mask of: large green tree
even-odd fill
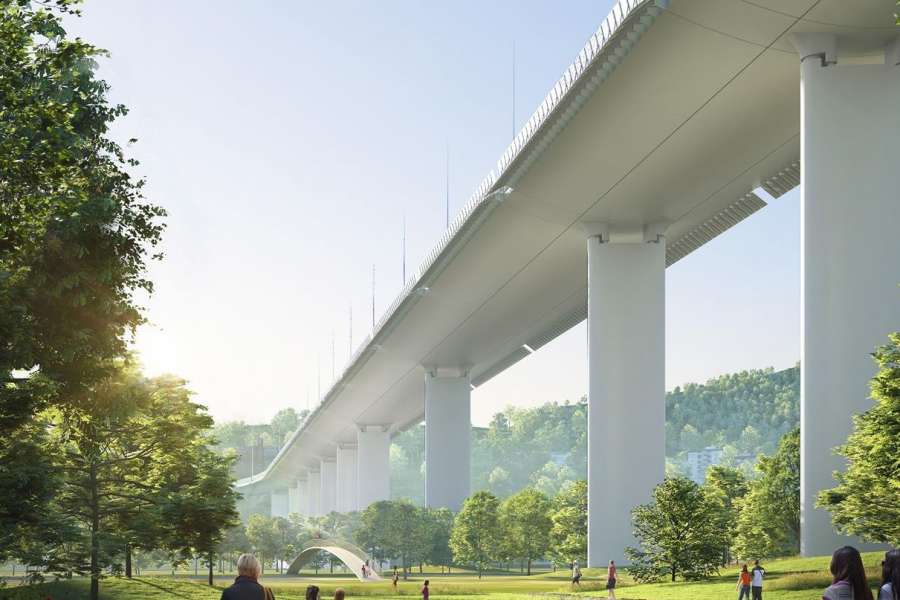
[[[109,136],[109,126],[127,110],[107,102],[108,85],[95,77],[96,58],[104,53],[83,40],[68,36],[62,25],[63,14],[74,12],[75,1],[65,0],[46,1],[0,0],[0,466],[1,476],[18,483],[19,493],[0,495],[0,555],[23,526],[46,527],[39,524],[54,489],[52,478],[45,477],[40,466],[48,462],[33,431],[20,431],[33,426],[32,416],[51,402],[69,403],[84,397],[92,384],[108,374],[112,359],[125,352],[126,334],[143,321],[134,294],[153,290],[146,273],[147,263],[161,237],[163,211],[142,199],[142,183],[127,172],[135,164]]]
[[[163,521],[166,525],[167,547],[185,557],[192,555],[205,557],[208,568],[208,584],[212,587],[215,554],[230,528],[238,522],[239,517],[236,507],[238,497],[231,472],[232,458],[224,457],[213,451],[207,444],[209,440],[199,441],[182,456],[180,464],[171,466],[172,475],[161,490],[164,500],[159,506]]]
[[[441,566],[443,572],[444,567],[450,568],[453,557],[450,548],[450,539],[452,532],[454,520],[454,514],[447,508],[424,508],[424,514],[427,533],[430,540],[428,554],[425,558],[428,564]]]
[[[406,579],[410,565],[421,563],[430,554],[432,539],[424,510],[404,500],[386,500],[373,503],[361,513],[359,526],[355,533],[357,542],[363,547],[372,551],[373,556],[378,559],[393,559],[399,562]]]
[[[714,504],[716,508],[716,519],[719,527],[725,534],[724,539],[725,543],[722,549],[722,566],[727,565],[731,560],[731,546],[738,530],[737,521],[738,510],[736,502],[745,496],[747,489],[747,483],[746,479],[740,470],[721,466],[711,466],[706,472],[706,479],[702,487],[703,491]]]
[[[798,428],[785,435],[779,444],[777,452],[772,456],[760,456],[755,467],[759,477],[749,481],[747,496],[735,502],[739,508],[733,551],[736,556],[743,559],[794,554],[799,552],[800,526],[800,433]]]
[[[481,491],[467,498],[456,517],[450,539],[450,545],[455,562],[473,566],[477,571],[479,579],[491,562],[497,558],[502,536],[499,514],[499,501],[491,492]]]
[[[654,489],[652,503],[635,507],[632,512],[634,532],[640,548],[626,548],[626,555],[633,561],[629,572],[640,581],[652,581],[667,575],[673,582],[680,576],[685,579],[699,579],[718,572],[725,535],[716,519],[717,506],[694,482],[686,478],[667,478]]]
[[[551,504],[549,499],[541,492],[532,488],[527,488],[504,500],[500,508],[500,515],[503,533],[512,557],[525,561],[528,575],[531,575],[531,566],[533,561],[543,557],[547,552],[549,546],[552,523],[550,516]]]
[[[45,417],[51,434],[49,446],[62,474],[58,494],[52,506],[67,519],[78,524],[85,533],[84,538],[73,540],[75,547],[81,545],[89,559],[88,566],[72,565],[73,570],[84,571],[91,576],[91,599],[96,600],[103,568],[115,564],[123,551],[128,561],[131,548],[153,549],[166,547],[180,525],[166,509],[198,497],[190,487],[192,481],[218,477],[221,483],[214,491],[222,493],[223,484],[230,484],[226,463],[204,460],[197,452],[209,452],[205,433],[213,422],[203,408],[192,401],[183,381],[168,377],[146,380],[130,368],[124,365],[116,374],[94,385],[80,404],[51,409]],[[199,536],[201,529],[228,525],[221,520],[201,524],[194,519],[190,527],[182,527],[179,533]],[[234,495],[227,494],[220,500],[234,511]]]
[[[557,564],[569,564],[577,560],[586,565],[587,545],[587,480],[579,480],[563,488],[554,499],[552,503],[550,541],[550,553]]]
[[[251,514],[248,520],[246,528],[246,536],[256,554],[257,554],[264,569],[267,560],[273,560],[276,556],[280,548],[281,542],[281,535],[275,526],[274,520],[270,517],[260,514]]]
[[[889,335],[889,343],[877,349],[874,358],[879,368],[871,383],[871,397],[876,402],[872,408],[854,418],[854,429],[847,442],[836,451],[848,460],[844,471],[836,473],[837,486],[820,494],[819,505],[830,511],[835,525],[843,532],[877,542],[900,546],[900,448],[900,332]]]

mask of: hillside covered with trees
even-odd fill
[[[782,436],[799,425],[799,366],[780,371],[770,369],[752,370],[720,376],[702,384],[692,383],[677,387],[666,395],[666,441],[668,469],[671,474],[686,474],[686,452],[712,446],[724,449],[724,465],[741,466],[747,475],[752,475],[752,464],[757,455],[774,453]],[[473,428],[472,491],[488,490],[502,499],[529,485],[552,497],[566,482],[586,478],[587,441],[586,437],[587,415],[586,399],[574,403],[548,403],[535,408],[510,407],[495,415],[487,428]],[[422,504],[424,497],[424,426],[418,425],[395,437],[391,452],[391,487],[393,496]]]

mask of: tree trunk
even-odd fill
[[[213,586],[214,566],[214,556],[211,550],[209,554],[208,567],[208,582],[209,586]]]
[[[96,465],[91,464],[89,476],[91,501],[90,504],[91,520],[90,531],[90,542],[91,546],[90,557],[90,600],[98,600],[99,594],[99,579],[100,575],[99,560],[100,543],[99,536],[99,498]]]
[[[529,576],[532,574],[531,569],[532,562],[531,558],[528,558],[527,561],[527,575]]]
[[[132,577],[132,556],[130,543],[126,542],[125,545],[125,574],[126,578],[131,579]]]

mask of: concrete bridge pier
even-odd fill
[[[289,481],[288,494],[288,513],[291,514],[300,512],[299,499],[299,489],[297,479]]]
[[[320,502],[320,515],[326,515],[336,510],[336,462],[335,458],[322,458],[320,461],[321,489]]]
[[[280,488],[271,491],[270,496],[270,513],[272,517],[287,517],[289,513],[289,488]]]
[[[321,516],[321,475],[319,469],[309,469],[307,473],[307,505],[308,511],[305,516],[312,517]]]
[[[307,478],[305,472],[298,474],[296,481],[296,488],[297,508],[296,512],[304,516],[309,514],[309,508]]]
[[[358,502],[357,509],[362,511],[373,502],[390,499],[390,475],[389,464],[390,434],[389,427],[382,425],[360,425],[357,435],[357,486]]]
[[[471,386],[467,370],[458,368],[446,369],[426,368],[425,389],[425,455],[426,473],[425,506],[436,508],[445,507],[457,512],[470,492],[471,448]]]
[[[345,513],[357,510],[358,503],[357,492],[357,444],[338,444],[336,455],[336,476],[337,480],[336,499],[337,512]]]
[[[844,467],[843,460],[833,454],[833,448],[845,442],[852,428],[851,415],[870,409],[868,381],[876,372],[870,354],[876,346],[885,343],[889,332],[900,330],[900,233],[900,157],[900,38],[879,43],[870,33],[844,35],[809,33],[792,36],[801,60],[801,550],[804,555],[830,554],[839,545],[857,542],[836,534],[827,512],[814,507],[819,491],[836,486],[831,473]],[[886,60],[880,64],[852,64],[844,55],[883,51]]]
[[[653,488],[664,479],[665,449],[665,251],[664,225],[651,225],[625,228],[596,223],[586,224],[588,259],[588,566],[603,566],[611,559],[624,563],[624,547],[635,545],[632,534],[630,511],[634,506],[648,502]]]

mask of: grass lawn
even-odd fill
[[[587,600],[591,598],[605,598],[605,569],[584,569],[584,582],[580,590],[571,590],[566,572],[542,573],[531,576],[507,575],[490,575],[481,580],[469,573],[413,575],[407,582],[401,581],[398,592],[393,591],[389,582],[363,583],[341,576],[300,577],[265,576],[262,583],[273,588],[279,600],[302,600],[307,585],[314,583],[321,587],[323,600],[331,598],[336,587],[344,587],[348,597],[406,598],[419,596],[422,580],[427,577],[431,582],[432,599],[466,599],[505,600],[517,598],[556,600]],[[216,577],[216,587],[209,588],[201,578],[180,577],[174,578],[160,575],[139,577],[134,579],[108,578],[101,581],[101,600],[219,600],[222,588],[230,583],[231,577]],[[767,573],[764,599],[769,600],[819,600],[823,589],[831,582],[827,570],[829,557],[786,559],[764,563]],[[617,595],[620,600],[719,600],[736,598],[737,568],[729,567],[719,576],[707,581],[645,584],[635,584],[622,569]],[[75,580],[0,590],[0,598],[19,600],[80,600],[87,597],[88,581],[80,578]],[[880,572],[881,552],[863,555],[873,584],[877,582]]]

